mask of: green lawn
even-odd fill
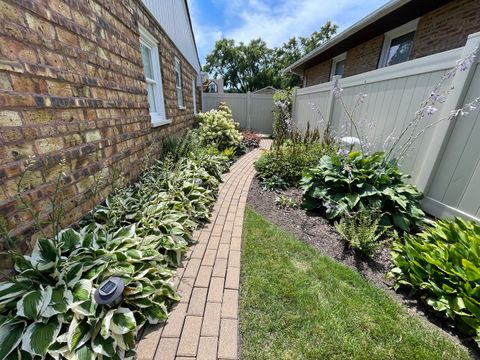
[[[469,359],[468,353],[423,319],[407,314],[407,310],[384,292],[365,281],[359,274],[328,258],[320,255],[317,251],[268,222],[248,208],[245,219],[245,238],[242,265],[241,309],[242,359],[273,359],[277,360],[290,359],[396,359],[443,359]]]

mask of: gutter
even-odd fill
[[[281,71],[281,75],[290,72],[299,75],[303,75],[303,71],[299,73],[296,69],[308,61],[326,50],[343,41],[363,28],[369,25],[388,14],[413,0],[392,0],[387,3],[351,26],[339,34],[305,55],[301,58]]]

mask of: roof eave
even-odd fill
[[[297,69],[301,67],[304,63],[351,36],[363,28],[402,6],[411,1],[412,0],[392,0],[387,3],[362,19],[339,34],[313,50],[280,72],[284,74],[288,72],[292,72],[298,75],[303,75],[303,71],[299,72]]]

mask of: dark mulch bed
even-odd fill
[[[327,220],[318,212],[307,212],[300,208],[281,208],[275,204],[275,199],[281,195],[292,198],[297,204],[301,204],[302,194],[301,190],[293,188],[276,192],[270,191],[265,191],[258,178],[254,178],[248,196],[248,204],[257,212],[273,223],[305,242],[310,244],[321,253],[330,257],[355,270],[375,285],[385,290],[394,298],[404,304],[411,313],[415,313],[425,317],[431,322],[445,331],[455,339],[468,347],[473,358],[480,359],[480,352],[472,339],[466,339],[456,331],[452,324],[432,313],[420,299],[411,296],[406,292],[395,292],[391,287],[393,282],[384,278],[391,267],[391,258],[388,243],[371,259],[352,250],[337,232],[333,224]]]

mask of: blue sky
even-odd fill
[[[205,57],[213,48],[216,40],[226,37],[245,42],[259,37],[266,41],[269,46],[278,46],[293,36],[307,36],[320,28],[328,19],[339,26],[340,32],[387,2],[387,0],[248,0],[188,0],[198,49],[201,63],[204,64]]]

